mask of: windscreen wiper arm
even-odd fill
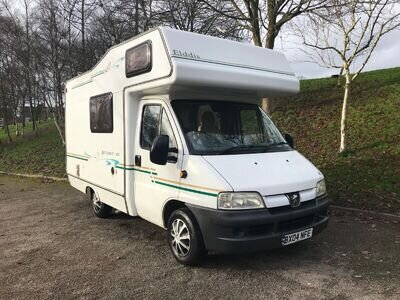
[[[268,146],[282,145],[289,144],[286,142],[280,142],[276,143],[273,143],[265,146],[270,147]]]
[[[236,145],[223,150],[217,154],[228,154],[234,152],[235,150],[242,149],[252,149],[261,147],[265,147],[261,145]]]
[[[288,145],[288,143],[286,142],[277,142],[279,143],[274,143],[263,146],[265,147],[265,152],[268,152],[271,148],[271,147],[275,146],[284,145]]]

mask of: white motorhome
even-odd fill
[[[167,241],[176,260],[184,264],[194,264],[208,251],[227,253],[254,251],[283,246],[312,237],[325,228],[328,220],[328,205],[324,177],[316,167],[294,149],[290,134],[283,137],[266,114],[257,106],[263,97],[295,94],[299,89],[299,83],[283,54],[247,44],[160,27],[149,31],[110,49],[92,70],[68,81],[66,85],[66,167],[70,185],[87,194],[92,203],[94,213],[99,217],[107,217],[114,209],[133,216],[139,216],[167,230]]]

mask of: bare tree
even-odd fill
[[[32,77],[33,79],[32,68],[32,43],[31,39],[32,31],[32,20],[33,0],[19,0],[18,3],[22,7],[23,13],[21,19],[19,16],[15,15],[10,4],[8,0],[2,0],[1,5],[3,9],[9,16],[14,25],[18,27],[23,23],[24,31],[18,35],[14,36],[14,40],[18,40],[19,43],[14,50],[18,58],[24,66],[25,70],[25,81],[27,85],[27,96],[30,109],[30,113],[32,122],[32,126],[33,130],[37,130],[37,126],[34,112],[35,108],[33,94]],[[23,103],[23,114],[25,111],[25,100]],[[23,117],[22,124],[23,122],[23,129],[25,125],[25,121]]]
[[[162,24],[169,25],[177,29],[225,38],[236,39],[242,39],[242,28],[239,22],[236,18],[228,17],[221,14],[215,13],[215,10],[222,10],[224,4],[220,1],[213,1],[211,6],[210,2],[207,3],[202,0],[168,0],[160,2],[163,4],[158,6],[158,11],[161,11],[161,20]]]
[[[33,97],[32,88],[33,90],[32,83],[32,68],[31,45],[31,12],[32,0],[22,0],[20,1],[23,6],[24,11],[25,35],[24,41],[26,53],[25,54],[26,79],[28,91],[28,99],[30,107],[32,126],[33,130],[37,129],[36,121],[35,117],[33,101],[34,101]]]
[[[42,118],[41,112],[49,111],[63,141],[63,119],[64,113],[63,82],[72,77],[91,68],[110,47],[158,25],[165,25],[184,30],[233,39],[242,39],[242,26],[240,20],[215,13],[208,4],[201,0],[38,0],[0,0],[0,37],[1,41],[0,54],[1,58],[0,69],[1,83],[0,106],[2,117],[7,116],[7,124],[14,122],[17,126],[17,133],[20,132],[18,123],[22,121],[22,136],[24,131],[25,114],[30,114],[34,130]],[[221,1],[211,0],[216,9],[223,9],[225,4]]]
[[[76,4],[70,7],[72,13],[76,13],[76,17],[72,19],[73,23],[72,23],[75,27],[79,29],[81,53],[80,52],[79,66],[81,72],[86,71],[89,66],[88,56],[90,56],[90,54],[86,52],[88,51],[87,46],[87,31],[88,23],[90,22],[92,14],[98,7],[98,4],[96,0],[78,0],[77,3],[72,2],[71,4]],[[79,25],[74,23],[75,19],[79,22]]]
[[[251,35],[254,45],[271,49],[275,47],[275,39],[281,31],[285,24],[289,22],[294,18],[306,12],[314,11],[324,7],[329,0],[228,0],[222,1],[203,0],[206,4],[219,14],[239,21],[242,27],[246,29]]]
[[[316,11],[324,7],[328,4],[329,0],[227,0],[223,1],[224,5],[216,6],[220,1],[203,0],[218,13],[224,16],[238,20],[247,31],[250,32],[252,40],[255,46],[263,47],[273,49],[275,45],[275,41],[284,26],[298,16],[304,13],[309,12]],[[268,98],[262,99],[262,108],[270,115],[271,111],[270,102]]]
[[[15,111],[13,111],[17,105],[18,98],[15,94],[15,81],[13,80],[22,80],[24,77],[21,72],[22,66],[16,56],[17,56],[16,49],[17,49],[16,36],[20,36],[23,35],[23,28],[10,17],[0,16],[0,92],[0,107],[6,133],[9,142],[13,141],[12,140],[9,128],[13,118],[15,119]],[[20,78],[17,77],[22,74]]]
[[[38,33],[36,39],[41,42],[37,47],[37,51],[36,55],[41,64],[41,68],[38,68],[37,73],[38,82],[44,91],[39,91],[38,96],[48,107],[51,111],[57,129],[61,128],[64,121],[64,110],[63,83],[68,77],[68,73],[74,74],[73,70],[69,70],[68,66],[70,65],[71,56],[70,42],[72,42],[69,37],[70,31],[69,25],[71,25],[70,21],[65,15],[65,10],[60,6],[56,0],[41,0],[37,3],[41,13],[37,18],[38,26]],[[77,44],[73,49],[76,53],[80,53],[81,50]],[[44,75],[47,81],[45,86],[41,79]],[[64,139],[61,129],[59,131],[62,142]]]
[[[68,72],[70,77],[73,77],[75,73],[74,71],[74,67],[72,55],[73,50],[76,38],[75,36],[74,29],[74,12],[76,11],[78,3],[79,0],[67,0],[63,2],[62,3],[64,17],[67,23],[67,52],[68,68]]]
[[[398,1],[384,0],[330,0],[331,5],[331,9],[322,9],[316,14],[311,15],[298,24],[296,24],[297,32],[302,35],[304,44],[309,48],[308,53],[314,61],[325,67],[340,69],[345,79],[343,100],[341,116],[340,137],[340,143],[339,152],[341,153],[347,150],[347,141],[346,136],[347,132],[346,123],[347,111],[349,98],[353,81],[355,80],[365,67],[379,42],[383,36],[400,26],[400,5]]]

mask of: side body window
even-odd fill
[[[153,142],[155,138],[159,135],[165,135],[169,136],[169,146],[170,150],[169,157],[169,162],[176,162],[177,158],[177,143],[168,117],[164,109],[159,105],[146,105],[143,110],[143,114],[141,128],[140,144],[143,149],[150,150]]]
[[[105,94],[98,95],[90,98],[90,126],[91,132],[96,133],[113,133],[113,93],[107,93]]]

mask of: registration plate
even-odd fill
[[[282,238],[282,246],[284,246],[298,242],[312,237],[313,228],[310,228],[308,229],[294,233],[285,235]]]

